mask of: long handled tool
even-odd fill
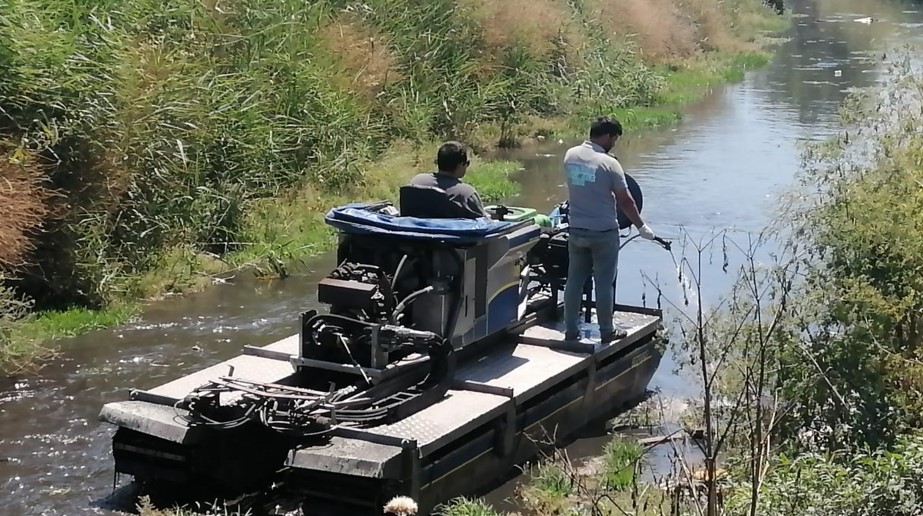
[[[588,323],[591,322],[591,312],[590,308],[595,304],[595,300],[591,301],[593,289],[593,279],[591,275],[587,280],[584,286],[583,295],[583,299],[581,303],[584,314],[584,322]],[[672,242],[656,236],[653,241],[658,244],[666,250],[672,252]],[[620,243],[619,250],[623,249],[628,243],[637,238],[640,237],[640,233],[624,238],[628,235],[619,235],[623,239]],[[616,278],[613,282],[613,289],[616,289],[618,276],[616,272]],[[613,300],[615,303],[615,296]]]

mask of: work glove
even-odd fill
[[[638,230],[642,238],[649,240],[655,240],[655,235],[652,229],[646,224],[643,224]]]

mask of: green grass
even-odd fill
[[[591,466],[592,462],[582,468],[566,462],[562,456],[539,463],[528,472],[528,481],[517,489],[515,503],[521,514],[552,515],[577,514],[634,514],[640,516],[669,514],[670,494],[656,487],[635,482],[636,468],[643,455],[643,448],[634,439],[616,436],[606,445],[596,467]],[[489,506],[466,499],[459,499],[450,503],[443,515],[491,514]],[[681,504],[682,509],[692,509]]]
[[[710,54],[680,63],[658,65],[656,71],[663,79],[663,85],[652,106],[620,107],[612,109],[612,113],[621,121],[626,133],[667,126],[682,121],[684,105],[703,99],[716,86],[739,82],[744,78],[746,72],[766,65],[772,55],[765,51],[750,51],[741,53]],[[572,139],[584,136],[586,129],[585,117],[571,116],[530,121],[528,136],[520,139],[527,143],[533,142],[535,137]]]
[[[606,486],[619,491],[623,491],[630,487],[634,480],[637,464],[643,454],[643,450],[636,440],[617,437],[610,441],[604,449],[604,458],[605,468],[604,477]]]
[[[499,202],[516,194],[519,190],[519,185],[512,177],[523,168],[520,162],[504,160],[483,161],[480,165],[474,165],[463,180],[476,188],[483,202],[488,203]]]
[[[50,342],[58,339],[75,336],[91,331],[109,328],[129,321],[138,311],[139,305],[135,303],[123,303],[98,310],[82,307],[71,308],[67,310],[38,312],[31,315],[11,329],[9,344],[0,347],[0,371],[6,371],[10,373],[29,370],[39,365],[41,360],[54,354],[54,349],[48,346]]]
[[[720,85],[743,81],[746,72],[767,65],[772,55],[762,51],[751,51],[738,53],[708,55],[679,65],[665,66],[663,73],[666,81],[658,99],[658,106],[640,110],[641,114],[629,123],[629,127],[640,128],[656,126],[673,122],[682,118],[680,109],[682,105],[697,101],[709,93],[710,89]]]
[[[602,467],[593,473],[582,473],[572,465],[559,460],[544,462],[530,472],[529,483],[520,490],[520,498],[527,508],[540,514],[563,514],[580,502],[582,498],[593,492],[605,493],[610,497],[617,497],[631,488],[634,484],[636,466],[643,454],[641,446],[633,439],[616,437],[607,444],[603,451]]]
[[[659,106],[653,107],[628,108],[616,109],[613,113],[623,122],[623,126],[626,131],[633,131],[650,128],[654,128],[675,123],[682,119],[682,113],[679,109]]]
[[[137,307],[132,305],[114,305],[101,310],[95,310],[83,307],[74,308],[62,311],[48,311],[38,313],[32,322],[21,330],[20,337],[28,340],[35,339],[41,340],[48,339],[55,339],[74,336],[94,330],[102,329],[127,322],[137,313]]]
[[[471,499],[462,497],[451,501],[450,503],[440,507],[433,513],[439,516],[499,516],[499,513],[494,510],[486,503],[480,499]]]
[[[539,464],[530,471],[528,483],[519,489],[518,497],[523,506],[535,513],[542,514],[566,514],[565,509],[573,503],[572,497],[577,492],[579,479],[569,469],[569,465],[556,461],[548,461]]]
[[[211,504],[211,507],[201,510],[195,510],[186,508],[178,507],[163,509],[155,507],[148,496],[144,496],[140,498],[137,507],[139,516],[251,516],[254,514],[251,510],[243,511],[235,510],[215,504]]]
[[[572,480],[562,466],[554,463],[549,463],[540,466],[531,477],[531,484],[550,498],[565,498],[573,494],[574,490],[574,486]]]
[[[389,200],[397,204],[398,189],[417,173],[431,171],[434,151],[439,143],[418,147],[400,146],[386,155],[378,162],[368,163],[363,175],[366,179],[362,192],[352,195],[348,191],[340,194],[320,193],[310,189],[298,191],[281,197],[261,200],[252,207],[244,227],[243,238],[247,243],[242,250],[230,254],[226,260],[235,267],[252,267],[259,273],[271,276],[286,275],[288,268],[306,258],[332,249],[335,242],[335,231],[323,221],[325,213],[332,207],[363,199],[374,200]],[[486,161],[475,156],[464,180],[476,188],[485,203],[495,202],[513,195],[518,191],[518,185],[513,179],[513,175],[522,168],[519,162],[499,160]]]

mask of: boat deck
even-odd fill
[[[491,450],[505,461],[514,459],[524,440],[540,436],[535,433],[559,425],[570,428],[579,421],[612,405],[619,398],[646,386],[659,360],[648,347],[632,345],[652,338],[662,322],[658,311],[632,307],[618,307],[615,324],[629,333],[627,337],[606,345],[600,345],[594,324],[583,324],[584,338],[578,343],[564,343],[562,322],[537,322],[514,337],[498,344],[479,358],[466,362],[456,371],[454,383],[444,399],[396,423],[369,428],[336,428],[324,444],[291,448],[284,465],[311,475],[331,474],[375,480],[415,478],[418,486],[409,492],[433,491],[434,500],[450,487],[437,487],[441,479],[473,474],[461,471],[477,460],[492,460]],[[200,442],[203,429],[186,427],[172,406],[206,381],[229,375],[256,382],[286,384],[294,381],[295,370],[289,359],[298,355],[299,337],[295,335],[261,348],[245,347],[244,354],[147,391],[132,391],[129,401],[105,404],[99,418],[103,421],[180,444]],[[408,474],[408,450],[413,454],[414,470]],[[614,381],[625,376],[624,388]]]
[[[629,332],[627,337],[605,346],[585,337],[578,346],[564,344],[563,324],[554,322],[541,324],[525,329],[514,346],[500,346],[494,351],[466,364],[456,374],[457,384],[443,400],[395,424],[360,430],[350,430],[347,434],[351,439],[340,440],[320,449],[311,447],[293,451],[289,461],[292,466],[309,466],[322,456],[339,457],[341,469],[349,448],[355,446],[354,439],[392,447],[392,455],[386,460],[396,460],[401,451],[402,441],[415,441],[423,457],[439,449],[441,445],[467,433],[507,411],[512,411],[561,382],[563,378],[575,375],[650,334],[660,324],[660,319],[652,315],[618,311],[616,315],[617,325]],[[358,463],[350,471],[363,470]],[[592,332],[588,325],[584,325],[588,333]]]

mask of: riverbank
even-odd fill
[[[26,201],[21,219],[7,221],[7,232],[18,236],[0,259],[10,291],[3,299],[30,299],[30,313],[0,309],[0,361],[7,372],[31,366],[48,353],[52,340],[125,322],[139,312],[142,302],[182,294],[243,271],[269,277],[286,276],[297,261],[330,248],[331,236],[321,221],[326,208],[346,200],[394,197],[395,189],[412,174],[429,168],[439,139],[461,138],[482,154],[498,145],[526,145],[542,137],[569,140],[581,134],[590,113],[615,112],[630,130],[678,121],[681,105],[700,97],[709,85],[739,79],[745,70],[766,62],[764,31],[781,29],[785,22],[756,0],[667,2],[631,6],[634,38],[599,31],[610,12],[591,1],[581,12],[551,0],[536,17],[561,15],[559,26],[517,16],[516,6],[498,7],[475,1],[409,8],[397,0],[379,0],[362,13],[337,11],[324,3],[309,7],[287,3],[265,12],[265,18],[245,18],[243,10],[219,13],[208,7],[187,5],[170,16],[146,5],[130,5],[107,27],[88,22],[74,27],[93,59],[81,62],[63,34],[51,33],[55,20],[73,14],[62,5],[46,6],[44,26],[30,26],[25,13],[0,27],[0,59],[15,72],[0,80],[0,98],[10,106],[1,134],[4,175],[38,178],[17,195]],[[489,200],[509,197],[515,190],[516,163],[477,161],[470,178]],[[289,51],[316,56],[310,66],[277,59],[268,45],[290,37],[276,22],[297,15],[306,38]],[[678,31],[667,35],[655,21],[667,9],[689,16],[666,16]],[[33,123],[39,111],[59,129],[50,136]],[[159,39],[136,41],[152,24],[162,27]],[[57,68],[27,59],[35,53],[51,56]],[[429,43],[420,43],[415,35],[425,28],[435,34]],[[221,68],[237,70],[237,75],[213,76]],[[519,28],[511,31],[495,30],[500,22]],[[445,89],[446,80],[465,87]],[[244,48],[230,44],[244,36]],[[617,97],[592,94],[619,91]]]

